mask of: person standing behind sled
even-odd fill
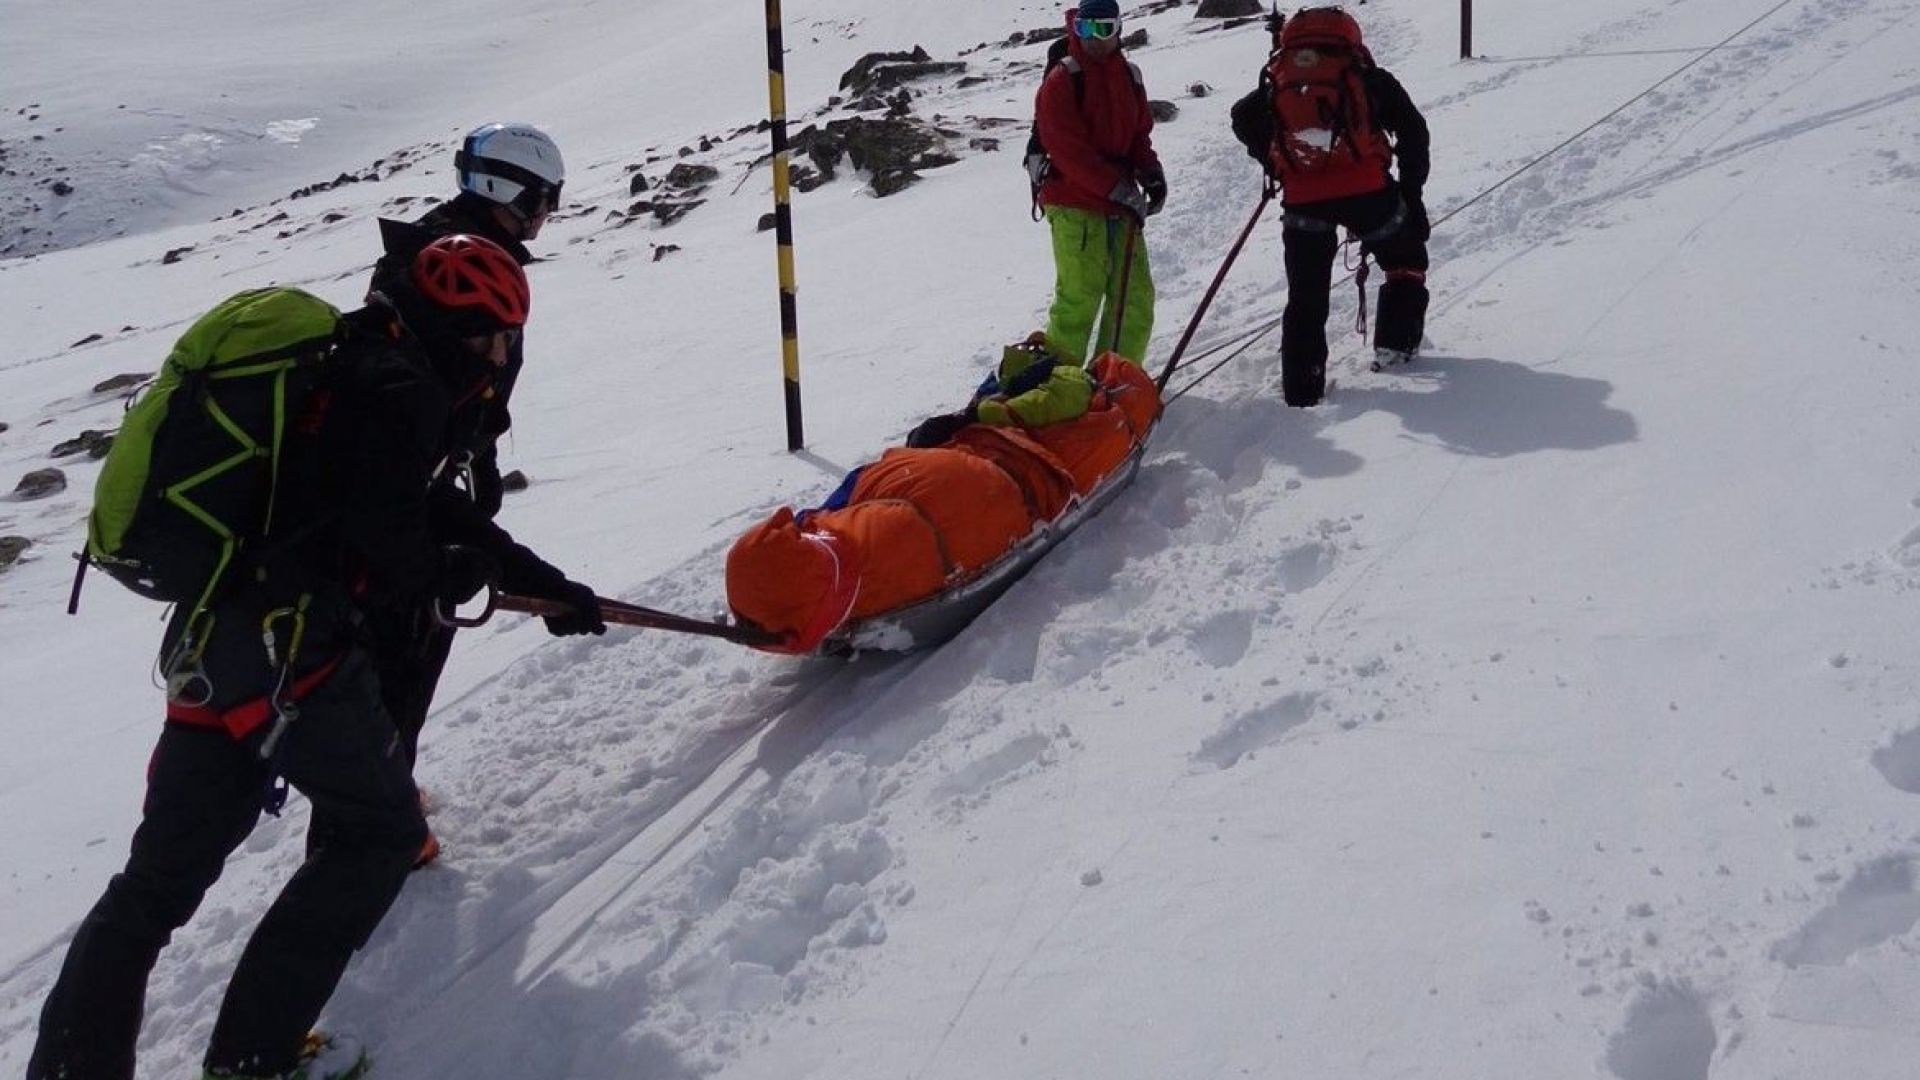
[[[338,319],[320,388],[290,409],[273,532],[245,548],[244,565],[201,606],[180,605],[162,640],[170,691],[164,727],[148,765],[145,801],[127,863],[79,925],[43,1009],[27,1080],[130,1080],[150,972],[174,932],[188,921],[264,809],[277,811],[288,783],[312,804],[306,858],[256,926],[227,985],[204,1060],[205,1080],[284,1077],[297,1067],[309,1033],[355,951],[364,946],[401,890],[427,834],[406,754],[388,712],[363,621],[386,604],[463,603],[496,576],[513,588],[512,568],[555,571],[499,532],[491,549],[440,547],[428,505],[432,480],[448,455],[447,428],[463,395],[502,364],[530,306],[526,277],[509,253],[483,239],[456,234],[425,247],[390,290]]]
[[[477,235],[501,247],[523,268],[534,260],[525,243],[538,237],[550,214],[558,208],[566,173],[559,146],[541,129],[525,123],[488,123],[469,132],[454,158],[458,195],[413,222],[380,221],[386,251],[375,266],[371,288],[375,294],[390,290],[407,276],[414,254],[437,238],[455,234]],[[511,428],[509,401],[524,363],[524,333],[511,343],[504,364],[494,371],[485,390],[460,403],[449,425],[450,465],[435,480],[431,504],[449,543],[460,534],[488,528],[503,506],[503,482],[498,461],[497,440]],[[386,704],[409,760],[417,760],[418,744],[456,632],[436,618],[430,603],[419,603],[374,612],[368,621]],[[430,832],[417,861],[423,867],[439,856],[439,842]]]
[[[1044,76],[1036,101],[1036,134],[1045,155],[1037,197],[1049,226],[1056,267],[1056,288],[1045,335],[1054,352],[1082,365],[1109,347],[1136,364],[1142,360],[1153,326],[1154,294],[1145,241],[1140,232],[1145,219],[1159,212],[1167,196],[1165,176],[1150,139],[1153,122],[1141,72],[1121,53],[1119,8],[1116,0],[1088,0],[1067,12],[1068,54]],[[1116,340],[1114,322],[1124,307],[1123,322]],[[1129,250],[1132,269],[1124,269]]]
[[[1275,47],[1256,89],[1232,107],[1233,133],[1283,190],[1283,242],[1288,294],[1282,320],[1283,393],[1288,406],[1315,406],[1324,397],[1329,296],[1340,227],[1350,230],[1386,273],[1380,290],[1374,337],[1376,361],[1387,364],[1409,360],[1421,347],[1426,313],[1429,221],[1422,197],[1430,166],[1428,125],[1399,82],[1373,61],[1353,17],[1337,7],[1304,9],[1275,27]],[[1397,159],[1399,179],[1391,173]]]

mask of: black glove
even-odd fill
[[[450,545],[441,549],[440,565],[434,579],[433,594],[439,600],[456,607],[471,599],[499,575],[500,567],[493,557],[478,548],[461,545]]]
[[[598,635],[606,633],[607,625],[602,615],[598,597],[592,588],[582,583],[563,579],[556,588],[540,598],[567,604],[573,609],[567,613],[545,617],[545,623],[551,635],[564,636],[590,634]]]
[[[1150,217],[1160,212],[1164,206],[1168,192],[1167,184],[1163,170],[1157,167],[1140,171],[1139,183],[1145,198],[1144,217]]]
[[[1421,192],[1417,190],[1403,190],[1402,197],[1406,207],[1406,222],[1403,227],[1410,236],[1422,242],[1427,241],[1431,235],[1431,225]]]
[[[1106,196],[1109,200],[1132,213],[1138,219],[1144,220],[1147,213],[1147,198],[1141,189],[1140,185],[1130,178],[1122,178]]]

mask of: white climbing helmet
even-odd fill
[[[557,207],[565,175],[564,165],[559,148],[548,135],[533,125],[521,123],[490,123],[469,132],[455,158],[459,189],[510,208],[525,220]]]

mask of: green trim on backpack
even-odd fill
[[[99,475],[88,525],[87,558],[142,596],[205,608],[245,544],[272,535],[289,409],[304,404],[337,340],[341,315],[333,306],[297,288],[274,287],[237,293],[201,317],[181,336],[154,381],[131,408]]]

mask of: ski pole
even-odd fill
[[[1203,297],[1177,345],[1173,355],[1156,381],[1159,390],[1163,395],[1174,372],[1179,365],[1199,326],[1231,267],[1237,259],[1257,223],[1275,194],[1274,184],[1268,183],[1265,187],[1256,209],[1230,250]]]
[[[1136,242],[1141,228],[1141,220],[1129,213],[1127,219],[1127,232],[1117,298],[1114,309],[1114,328],[1109,350],[1117,352],[1123,328],[1127,297]]]

